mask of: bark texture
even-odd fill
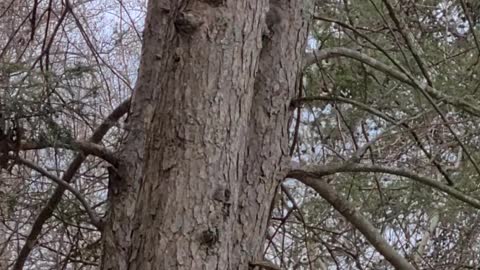
[[[245,159],[246,165],[244,169],[239,198],[239,214],[234,231],[238,236],[238,246],[234,248],[234,256],[242,260],[263,259],[258,257],[262,250],[270,212],[270,207],[277,185],[285,178],[290,162],[288,143],[288,125],[291,114],[290,107],[290,101],[296,96],[301,78],[302,62],[307,34],[307,26],[301,1],[281,0],[283,1],[270,1],[270,10],[267,15],[267,31],[263,38],[263,46],[260,57],[259,68],[255,82],[255,91],[249,124],[248,144]],[[245,266],[246,261],[241,261],[238,265]]]
[[[111,182],[109,218],[105,227],[103,269],[249,269],[249,263],[258,259],[262,246],[268,219],[270,205],[277,183],[286,176],[289,104],[296,90],[307,31],[303,19],[301,2],[285,0],[268,0],[172,1],[150,1],[148,10],[139,80],[132,103],[130,122],[131,129],[122,152],[124,163],[112,176]]]
[[[143,174],[144,162],[146,121],[151,117],[153,93],[154,91],[159,69],[156,65],[156,56],[161,50],[156,47],[148,44],[155,44],[161,37],[160,33],[146,26],[144,33],[144,43],[137,82],[132,98],[126,126],[127,134],[123,141],[122,147],[118,154],[121,164],[116,168],[110,168],[109,173],[108,203],[109,207],[102,236],[103,244],[102,269],[121,270],[128,269],[127,260],[130,253],[131,236],[132,226],[135,211],[137,196]]]

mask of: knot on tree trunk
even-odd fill
[[[263,260],[259,261],[254,261],[250,263],[249,262],[250,269],[255,270],[280,270],[282,269],[278,266],[268,261]]]
[[[204,22],[203,18],[200,15],[193,12],[187,11],[183,11],[178,14],[174,22],[175,27],[178,32],[184,34],[192,34],[197,31]]]
[[[200,0],[203,2],[211,6],[216,7],[224,5],[225,0]]]

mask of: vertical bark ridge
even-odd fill
[[[253,92],[253,87],[261,43],[262,23],[267,5],[266,1],[253,0],[235,1],[231,0],[220,6],[216,7],[197,1],[190,1],[184,9],[171,11],[162,23],[147,23],[148,27],[156,28],[161,33],[173,35],[159,38],[165,41],[157,63],[159,77],[155,81],[152,116],[146,125],[145,171],[138,198],[132,238],[132,249],[128,269],[237,269],[229,256],[232,245],[231,229],[235,220],[230,213],[235,211],[240,185],[239,175],[244,165],[245,142]],[[151,2],[150,10],[160,10],[161,3]],[[193,25],[191,18],[201,21]],[[152,43],[143,46],[159,46]]]
[[[147,14],[146,25],[143,36],[143,46],[138,78],[132,97],[127,123],[127,134],[123,141],[122,147],[118,154],[122,161],[118,168],[111,168],[110,173],[108,199],[108,210],[104,229],[102,233],[103,251],[101,268],[105,270],[128,270],[128,260],[131,249],[131,236],[133,220],[135,213],[137,196],[143,175],[145,144],[145,133],[146,125],[150,121],[153,109],[152,104],[153,96],[156,86],[155,84],[159,77],[159,69],[157,63],[163,51],[165,40],[164,36],[171,36],[160,32],[158,28],[152,26],[165,24],[165,16],[168,11],[156,5],[148,4],[151,11]]]
[[[235,256],[242,259],[241,265],[245,265],[246,261],[262,260],[260,256],[264,242],[257,239],[263,239],[269,219],[270,205],[279,181],[284,179],[289,159],[288,148],[288,119],[290,114],[289,107],[290,100],[294,97],[300,78],[302,60],[307,36],[307,26],[304,19],[305,15],[301,4],[295,1],[281,0],[271,0],[267,23],[268,31],[265,35],[255,85],[255,92],[251,115],[248,139],[248,146],[245,158],[246,164],[243,174],[240,199],[240,208],[236,230],[238,234],[237,247],[233,249],[239,253]]]

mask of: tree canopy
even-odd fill
[[[263,245],[265,260],[281,269],[390,269],[392,261],[405,260],[418,269],[477,269],[480,265],[479,228],[480,126],[480,2],[473,0],[413,1],[409,0],[329,1],[304,0],[302,4],[309,24],[309,32],[297,97],[291,101],[290,142],[291,168],[276,192]],[[141,0],[102,1],[12,0],[0,4],[0,268],[24,269],[98,269],[101,255],[101,232],[109,187],[108,178],[118,160],[117,152],[125,138],[127,114],[136,79],[141,54],[142,38],[147,3]]]

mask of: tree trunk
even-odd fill
[[[248,269],[252,262],[259,260],[271,204],[277,183],[286,175],[285,165],[287,160],[289,104],[296,90],[307,31],[303,20],[302,6],[298,1],[282,0],[271,0],[270,8],[267,0],[218,0],[172,1],[153,1],[149,2],[139,80],[132,104],[132,113],[129,119],[130,133],[127,137],[123,151],[124,163],[117,171],[116,181],[111,181],[109,218],[105,227],[103,269]]]

